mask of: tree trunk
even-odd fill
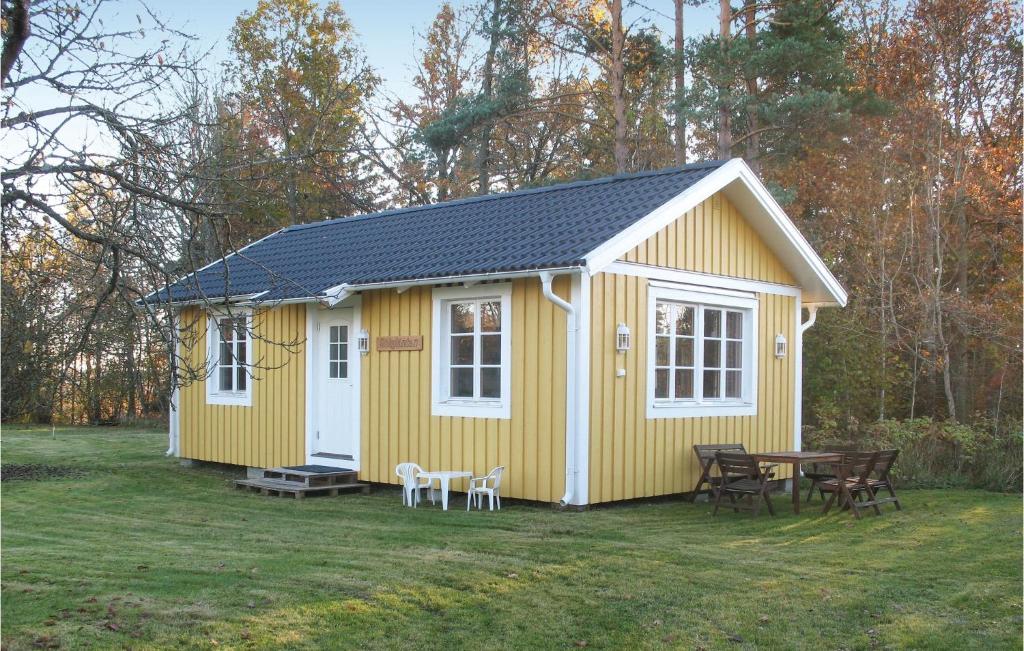
[[[718,158],[723,159],[731,158],[732,143],[729,94],[729,85],[724,79],[724,72],[727,68],[726,61],[731,40],[731,31],[732,13],[730,0],[720,0],[719,30],[720,44],[723,59],[722,66],[723,80],[719,80],[718,95]]]
[[[625,173],[628,168],[628,153],[626,145],[626,111],[624,93],[624,68],[623,53],[625,36],[622,23],[622,0],[609,0],[609,6],[612,23],[612,46],[610,66],[610,76],[613,105],[614,133],[614,143],[613,148],[616,173]]]
[[[759,124],[757,113],[757,99],[759,91],[758,79],[755,72],[749,70],[745,79],[747,95],[747,104],[746,108],[748,127],[747,136],[745,140],[745,157],[748,164],[755,173],[760,175],[761,169],[760,165]],[[756,15],[757,7],[756,0],[744,0],[745,22],[744,31],[749,45],[752,49],[757,36],[756,21]]]
[[[685,60],[684,37],[684,0],[675,0],[675,29],[674,40],[675,66],[675,123],[674,127],[675,135],[674,150],[676,165],[680,167],[686,165],[686,126],[684,117],[683,100],[685,89]]]
[[[489,47],[484,60],[482,75],[482,96],[490,103],[493,99],[493,72],[494,62],[500,38],[500,22],[501,0],[493,0],[492,11],[489,29],[490,35]],[[478,194],[483,195],[489,193],[490,177],[491,140],[493,127],[493,116],[488,116],[481,128],[477,160],[478,176]]]

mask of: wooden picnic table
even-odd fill
[[[843,461],[843,454],[836,452],[790,451],[781,451],[779,452],[753,453],[752,455],[758,462],[783,463],[791,463],[793,467],[792,492],[792,500],[794,513],[799,514],[800,508],[800,490],[799,486],[800,466],[806,463],[838,463]]]

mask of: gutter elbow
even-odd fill
[[[816,305],[808,305],[807,308],[809,312],[809,317],[807,321],[801,323],[800,327],[800,331],[801,335],[814,325],[816,318],[818,306]]]

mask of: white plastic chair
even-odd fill
[[[492,469],[486,476],[480,477],[475,477],[470,479],[467,503],[467,510],[468,512],[475,496],[476,504],[478,509],[482,508],[482,495],[487,494],[489,501],[489,510],[493,511],[496,502],[499,510],[501,509],[499,492],[504,466],[499,466]]]
[[[403,488],[403,505],[414,507],[420,502],[423,489],[429,489],[429,496],[433,505],[435,499],[431,480],[418,477],[424,470],[418,464],[410,462],[397,464],[395,471],[396,475],[402,480]]]

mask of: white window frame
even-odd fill
[[[647,325],[647,345],[648,351],[646,405],[647,419],[717,416],[752,416],[757,414],[758,357],[757,352],[758,328],[758,298],[752,293],[651,281],[648,294]],[[655,374],[656,356],[656,304],[665,302],[680,304],[695,307],[694,332],[694,397],[690,399],[655,398],[656,382]],[[744,312],[741,398],[703,398],[703,308],[722,309]],[[721,379],[723,395],[725,391],[726,375],[723,370]],[[723,336],[726,325],[723,318]]]
[[[219,359],[220,331],[218,325],[219,320],[224,318],[245,319],[246,360],[244,365],[250,369],[252,365],[253,345],[251,333],[252,323],[252,309],[242,308],[233,308],[229,311],[219,310],[209,312],[207,318],[207,349],[208,371],[205,382],[206,388],[206,403],[214,405],[225,405],[250,407],[252,403],[252,387],[254,378],[251,370],[247,372],[246,388],[242,390],[221,391],[219,387],[220,376],[219,371]]]
[[[511,418],[511,341],[512,337],[511,318],[511,283],[477,285],[469,287],[441,287],[433,289],[432,356],[432,415],[506,419]],[[451,397],[449,393],[450,373],[450,311],[448,307],[452,302],[500,300],[501,318],[501,335],[500,398],[495,399]],[[475,345],[475,355],[479,357],[479,345]]]

